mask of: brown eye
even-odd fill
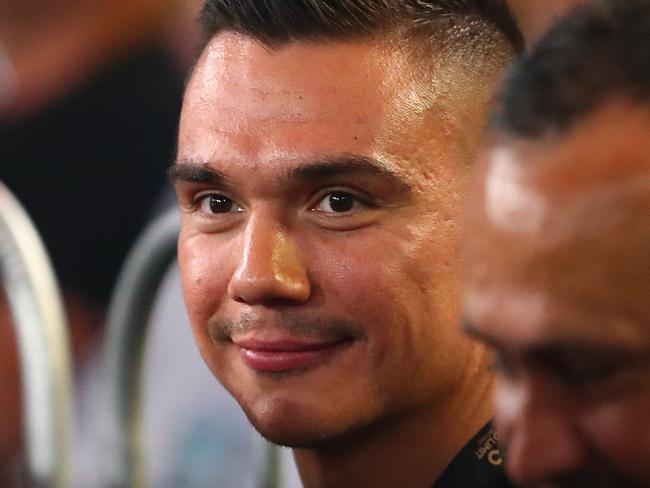
[[[204,195],[201,200],[200,205],[201,211],[208,214],[219,214],[231,212],[238,212],[243,210],[229,198],[221,194],[217,194],[213,193],[213,194]]]
[[[358,208],[361,208],[363,205],[359,199],[350,193],[341,191],[335,191],[327,194],[319,203],[315,210],[328,213],[345,213]]]

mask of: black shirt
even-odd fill
[[[515,486],[505,477],[503,452],[497,442],[497,437],[491,425],[487,424],[461,451],[455,458],[431,488],[509,488]]]

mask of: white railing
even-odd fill
[[[28,482],[30,486],[43,487],[66,488],[70,486],[70,457],[73,410],[70,350],[63,305],[53,270],[41,240],[25,211],[6,187],[0,182],[0,271],[16,329],[21,371]]]

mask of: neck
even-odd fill
[[[338,488],[371,486],[375,488],[400,486],[419,487],[430,487],[464,446],[492,417],[491,395],[493,379],[490,374],[483,370],[462,386],[454,396],[420,410],[406,413],[397,418],[386,419],[360,433],[355,434],[339,442],[333,442],[326,446],[294,450],[294,456],[305,488]]]

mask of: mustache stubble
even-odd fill
[[[364,331],[355,321],[344,319],[300,316],[292,313],[280,313],[278,318],[273,320],[273,327],[287,331],[291,336],[304,339],[328,340],[341,338],[346,339],[359,340],[365,337]],[[218,342],[229,341],[234,335],[242,335],[263,329],[269,326],[267,322],[249,313],[243,313],[237,320],[216,318],[211,319],[208,323],[208,329],[211,339]]]

